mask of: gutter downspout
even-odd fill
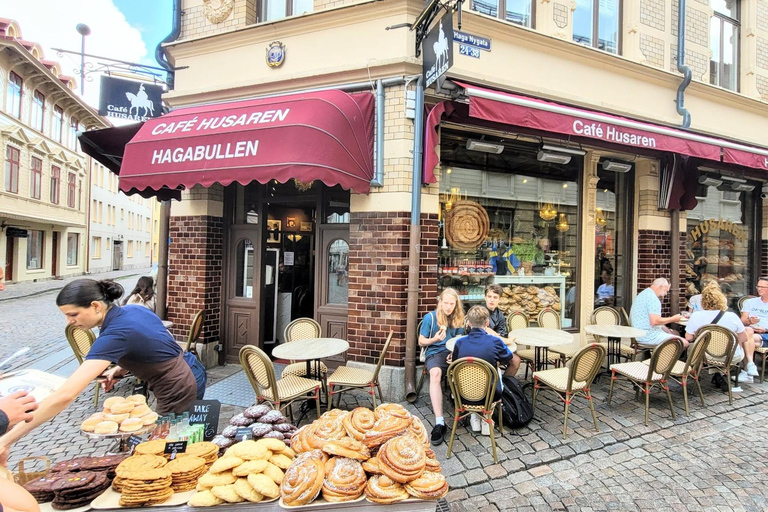
[[[156,46],[155,53],[155,59],[160,66],[166,70],[167,74],[167,78],[166,82],[170,91],[174,88],[175,72],[174,67],[170,65],[167,58],[167,54],[162,44],[173,42],[179,38],[181,30],[181,14],[182,16],[181,0],[174,0],[173,5],[173,23],[171,33],[167,36]]]
[[[679,72],[683,74],[683,80],[677,89],[676,102],[676,107],[677,113],[683,117],[681,128],[690,128],[691,122],[691,117],[690,113],[684,106],[684,101],[685,91],[689,85],[692,79],[692,73],[691,68],[685,65],[685,22],[686,0],[679,0],[678,11],[678,38],[677,61],[677,68]]]
[[[416,349],[417,345],[416,330],[418,320],[419,284],[419,267],[421,247],[420,242],[421,193],[424,120],[424,97],[423,78],[420,74],[416,83],[416,95],[413,154],[412,201],[410,234],[409,267],[407,286],[407,311],[405,365],[405,398],[410,402],[414,402],[417,397],[415,389]]]
[[[161,201],[159,225],[158,256],[158,263],[156,313],[160,319],[167,320],[167,284],[169,253],[169,227],[171,204],[171,200]]]
[[[376,139],[375,144],[376,162],[375,177],[371,182],[371,186],[378,187],[383,187],[383,175],[384,159],[383,155],[384,143],[384,139],[385,95],[383,82],[380,78],[376,83]]]

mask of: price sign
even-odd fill
[[[176,442],[170,442],[166,443],[164,453],[167,454],[171,454],[170,460],[176,459],[175,458],[178,453],[185,453],[187,445],[187,441],[178,441]]]
[[[253,434],[252,430],[248,427],[239,427],[236,431],[235,439],[239,441],[252,440],[253,438]]]
[[[126,443],[126,447],[127,447],[129,452],[132,453],[137,445],[143,442],[142,438],[136,435],[132,435],[127,439]]]
[[[221,403],[217,400],[198,400],[193,402],[189,410],[190,420],[190,424],[205,424],[204,435],[204,440],[209,441],[217,434]]]

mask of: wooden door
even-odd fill
[[[113,253],[113,270],[122,270],[123,254],[123,246],[122,242],[114,242]]]
[[[318,241],[316,275],[317,319],[322,328],[323,336],[334,338],[347,339],[348,298],[349,230],[348,224],[328,224],[318,226]],[[336,358],[343,363],[345,355],[341,355]]]
[[[6,256],[5,260],[6,262],[4,272],[5,275],[4,280],[7,282],[12,282],[14,277],[14,266],[15,246],[15,242],[16,238],[12,237],[6,237]]]
[[[231,226],[228,233],[227,264],[225,290],[226,294],[224,332],[223,337],[226,341],[225,353],[227,361],[237,361],[240,348],[246,345],[260,346],[259,334],[261,285],[261,240],[258,225]]]
[[[59,232],[53,230],[52,245],[52,262],[51,273],[53,277],[59,276],[58,267],[58,263],[59,241]]]

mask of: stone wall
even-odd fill
[[[185,0],[182,7],[181,34],[179,39],[186,39],[212,35],[242,27],[256,22],[256,0],[221,0],[217,2],[212,1],[207,4],[202,0]]]

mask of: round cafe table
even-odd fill
[[[621,338],[636,338],[645,336],[646,332],[644,330],[628,326],[618,325],[588,325],[584,328],[586,332],[595,336],[605,337],[608,341],[608,351],[607,355],[608,369],[611,364],[620,362],[621,348]]]
[[[500,338],[510,350],[510,351],[514,352],[518,349],[515,340],[515,336],[510,336],[507,338]],[[456,340],[463,336],[456,336],[446,341],[446,349],[451,352],[453,352],[455,345]]]
[[[331,338],[311,338],[280,344],[272,349],[272,354],[275,358],[286,359],[292,361],[306,361],[307,366],[306,375],[317,380],[321,380],[319,359],[330,357],[344,353],[349,349],[349,345],[347,341],[341,339]],[[313,365],[316,370],[314,376],[312,370]],[[318,362],[314,365],[310,364],[313,360]]]
[[[548,348],[553,347],[560,346],[569,344],[573,342],[573,336],[569,333],[561,330],[537,327],[528,327],[514,330],[512,335],[515,337],[517,344],[530,346],[534,347],[534,371],[538,371],[543,368],[548,360]]]

